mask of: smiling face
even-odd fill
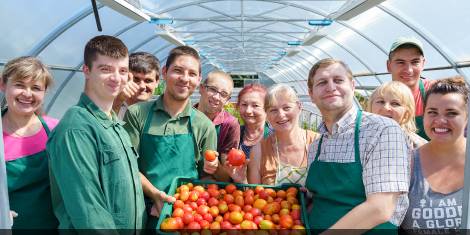
[[[199,61],[193,57],[188,55],[181,55],[176,58],[169,66],[162,69],[162,73],[166,83],[165,95],[167,95],[170,99],[178,101],[185,101],[189,99],[190,95],[194,92],[195,88],[199,85],[201,79],[199,71]]]
[[[136,96],[132,97],[133,100],[129,103],[135,103],[149,100],[152,96],[155,89],[158,84],[158,82],[157,71],[153,70],[152,72],[148,73],[144,73],[132,72],[131,70],[133,81],[139,86],[139,90],[137,92]]]
[[[83,70],[86,80],[86,91],[89,96],[98,98],[101,101],[110,102],[112,103],[115,98],[122,90],[126,84],[128,79],[128,57],[117,59],[108,56],[97,54],[96,59],[92,62],[92,66],[91,68],[84,64]]]
[[[322,113],[341,113],[351,108],[352,106],[354,90],[354,82],[348,76],[347,70],[339,63],[335,63],[327,66],[318,68],[312,78],[312,85],[309,90],[309,94],[313,103],[315,103]]]
[[[214,115],[222,111],[225,104],[229,101],[233,88],[233,82],[229,76],[230,75],[220,72],[213,72],[209,74],[207,80],[201,85],[199,90],[201,95],[199,105],[204,113],[209,116]]]
[[[464,138],[464,133],[468,117],[466,105],[461,95],[457,93],[449,93],[444,95],[435,93],[429,95],[424,113],[424,127],[426,134],[430,137],[431,141],[434,141],[442,143],[450,143],[454,142],[459,138]]]
[[[278,132],[291,131],[294,127],[298,125],[301,108],[300,110],[300,103],[291,101],[290,97],[279,93],[274,99],[270,106],[267,110],[267,119],[273,128]]]
[[[254,125],[264,123],[266,119],[266,113],[264,109],[264,99],[263,95],[256,91],[251,91],[253,92],[246,93],[239,98],[238,107],[239,112],[241,117],[244,121],[246,125]]]
[[[399,81],[407,85],[411,89],[413,90],[417,88],[421,73],[424,68],[424,64],[425,60],[419,49],[415,48],[399,48],[393,52],[390,58],[387,62],[387,68],[391,75],[393,81]]]
[[[394,95],[389,92],[385,92],[384,94],[378,94],[371,102],[371,112],[377,114],[394,119],[397,123],[402,124],[407,121],[410,116],[410,112],[400,98]]]
[[[8,80],[6,84],[2,84],[2,90],[5,94],[6,101],[8,105],[8,111],[17,115],[32,115],[40,109],[43,103],[46,90],[45,82],[42,80],[34,80],[30,78],[22,79]]]

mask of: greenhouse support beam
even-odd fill
[[[93,9],[90,5],[81,10],[76,14],[67,20],[65,21],[54,29],[44,38],[28,53],[28,55],[37,56],[51,43],[63,33],[69,29],[71,27],[89,15],[93,13]],[[98,9],[104,6],[100,4],[97,7]]]

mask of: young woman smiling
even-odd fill
[[[2,121],[6,163],[10,209],[18,213],[18,217],[14,221],[13,228],[32,229],[52,229],[57,228],[58,223],[53,213],[50,192],[48,161],[45,150],[47,140],[50,132],[59,122],[55,119],[40,114],[46,91],[52,82],[52,76],[44,65],[37,59],[33,57],[21,57],[11,60],[6,64],[1,77],[1,90],[4,92],[7,106],[2,111]]]
[[[430,87],[424,102],[424,130],[430,138],[429,142],[415,151],[413,159],[411,180],[409,194],[410,205],[401,228],[413,233],[419,230],[437,229],[454,233],[448,230],[459,229],[462,215],[461,211],[464,180],[464,174],[466,139],[464,135],[468,118],[467,104],[469,89],[462,76],[439,80]]]

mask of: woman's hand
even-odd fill
[[[152,216],[159,217],[161,210],[163,206],[164,202],[173,203],[176,201],[176,198],[172,196],[167,195],[165,192],[161,191],[157,191],[152,199],[154,203],[151,209],[151,213],[150,213]]]
[[[231,165],[227,160],[223,166],[224,169],[236,183],[247,183],[247,166],[249,162],[249,159],[247,159],[243,165],[239,166],[235,166]]]

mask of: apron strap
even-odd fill
[[[45,130],[47,136],[51,135],[50,134],[50,129],[45,121],[42,117],[41,115],[37,115],[37,116],[40,121],[42,125]],[[2,110],[1,111],[1,116],[3,117],[6,113],[8,109],[8,107],[6,107]]]
[[[359,141],[360,125],[362,118],[362,112],[364,112],[360,109],[358,109],[356,118],[355,122],[354,139],[355,160],[355,162],[360,162],[360,158]]]
[[[41,115],[38,115],[38,117],[42,125],[46,132],[46,135],[49,136],[50,134],[50,130],[47,124]]]
[[[360,125],[362,118],[362,112],[364,112],[360,109],[358,109],[356,118],[355,122],[354,137],[354,146],[355,158],[355,162],[360,162],[360,158],[359,141]],[[323,139],[324,134],[322,134],[320,138],[316,154],[314,161],[318,161],[318,157],[319,157],[321,151],[321,147]]]
[[[423,102],[424,102],[426,95],[424,84],[422,80],[423,79],[419,79],[419,87],[421,96],[423,100]]]

